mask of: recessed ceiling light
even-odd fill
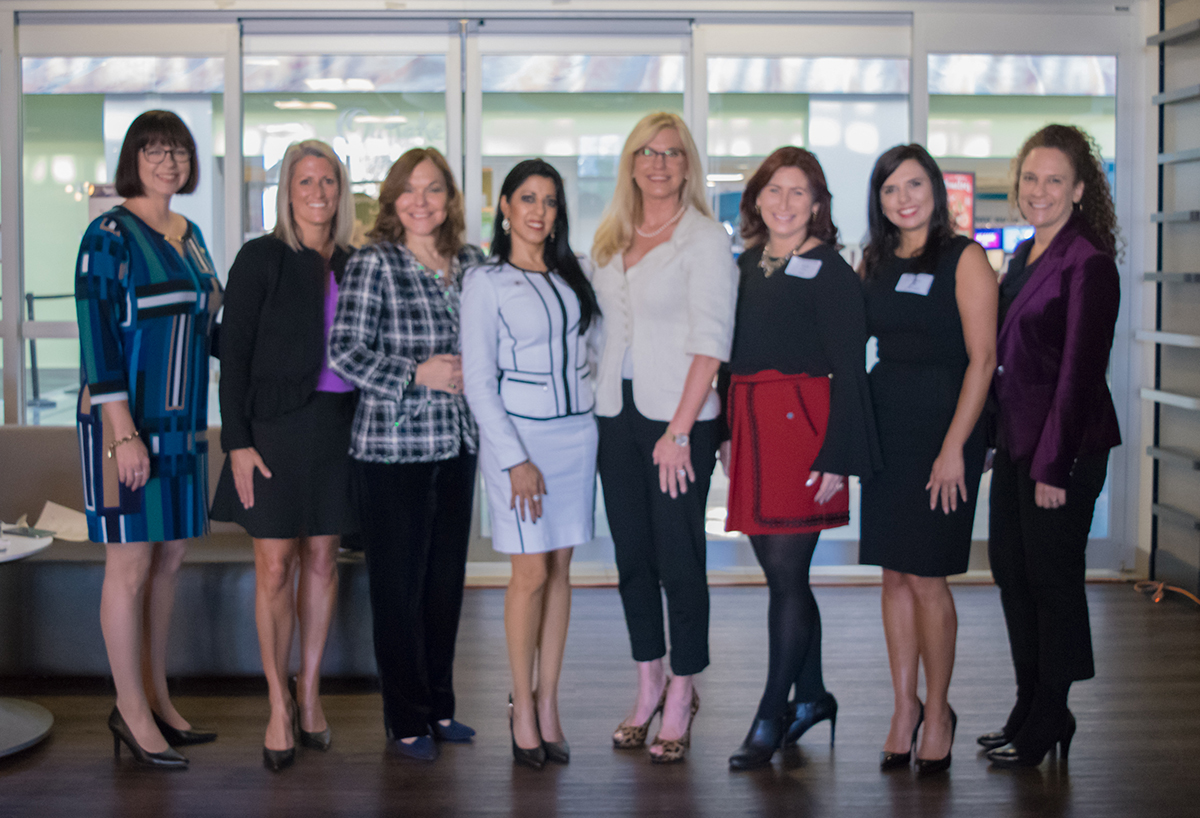
[[[398,124],[408,122],[407,117],[400,115],[386,115],[382,116],[376,115],[359,115],[352,118],[355,123],[372,124]]]
[[[324,92],[337,92],[370,91],[375,90],[375,85],[371,80],[363,78],[313,78],[305,80],[305,85],[313,91]]]
[[[334,103],[326,101],[306,101],[296,99],[292,100],[278,100],[273,103],[274,107],[281,110],[337,110],[337,106]]]

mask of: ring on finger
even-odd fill
[[[681,468],[677,470],[677,475],[681,477],[686,475],[687,473],[685,469]]]

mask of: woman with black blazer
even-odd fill
[[[349,254],[354,212],[345,167],[327,144],[312,139],[288,146],[281,167],[274,232],[244,244],[230,271],[222,329],[220,398],[222,413],[222,446],[228,454],[213,503],[212,518],[241,524],[254,539],[256,575],[256,620],[271,709],[263,751],[265,766],[275,772],[293,764],[296,735],[304,746],[326,751],[330,744],[330,731],[319,700],[319,671],[337,592],[336,558],[341,536],[356,531],[348,452],[355,402],[354,388],[328,369],[326,342],[337,302],[338,285]],[[288,662],[297,615],[301,642],[301,668],[290,696],[287,691]],[[293,590],[299,568],[299,591]]]
[[[1034,238],[1019,247],[1000,286],[996,376],[992,388],[998,415],[990,514],[989,561],[1001,595],[1017,682],[1017,700],[1003,729],[978,737],[996,766],[1034,766],[1058,743],[1065,760],[1076,724],[1067,704],[1070,683],[1094,676],[1089,617],[1084,585],[1085,552],[1096,500],[1105,482],[1109,449],[1122,443],[1106,374],[1120,299],[1120,281],[1115,262],[1117,226],[1111,196],[1098,149],[1091,137],[1074,126],[1049,125],[1029,138],[1016,158],[1015,198],[1021,213],[1034,226]]]

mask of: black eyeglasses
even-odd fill
[[[664,158],[668,162],[679,160],[685,155],[682,149],[669,148],[663,151],[658,151],[649,147],[643,147],[635,152],[634,156],[648,159],[652,161],[660,157]]]
[[[169,154],[177,165],[181,165],[190,162],[190,153],[187,149],[181,148],[177,148],[169,149],[157,146],[151,147],[143,148],[143,153],[149,163],[156,165],[162,163]]]

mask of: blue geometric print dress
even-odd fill
[[[183,240],[184,256],[130,211],[118,205],[92,222],[83,236],[77,263],[75,290],[81,353],[81,383],[77,420],[89,538],[96,543],[159,542],[200,536],[208,532],[207,418],[210,333],[221,299],[222,291],[200,231],[190,221]],[[105,402],[128,400],[132,418],[151,459],[147,485],[134,492],[119,482],[115,458],[106,457],[113,435],[103,420],[102,407]]]

